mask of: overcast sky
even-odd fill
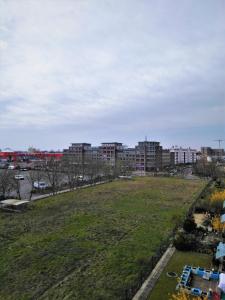
[[[215,140],[220,138],[225,139],[225,0],[68,0],[0,0],[0,148],[27,149],[30,145],[43,149],[60,149],[67,148],[71,142],[90,142],[94,145],[110,141],[119,141],[131,146],[144,139],[160,141],[165,148],[174,145],[197,147],[204,145],[219,147]]]

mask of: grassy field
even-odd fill
[[[175,289],[178,282],[178,278],[170,278],[166,275],[168,271],[169,272],[176,272],[180,276],[182,272],[184,265],[190,265],[198,267],[208,268],[212,268],[212,256],[206,254],[202,254],[194,252],[186,252],[176,251],[165,269],[160,277],[148,299],[149,300],[157,300],[162,299],[166,300],[171,299],[171,294],[175,293]]]
[[[186,180],[171,178],[137,178],[131,181],[118,181],[57,196],[35,202],[31,205],[31,209],[21,214],[12,214],[0,212],[0,299],[4,300],[13,299],[19,300],[32,299],[124,299],[124,289],[137,280],[146,262],[171,231],[178,216],[182,216],[187,210],[194,198],[200,191],[205,183],[198,180]],[[58,283],[67,277],[62,283]]]

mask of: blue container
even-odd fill
[[[197,275],[201,277],[203,277],[204,273],[205,270],[202,268],[198,268],[197,271]]]
[[[213,271],[210,276],[210,279],[215,280],[219,280],[219,272]]]
[[[202,290],[198,288],[192,288],[191,290],[191,294],[195,296],[201,296],[202,292]]]

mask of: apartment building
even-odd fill
[[[204,160],[211,161],[224,160],[225,158],[225,150],[221,148],[219,149],[217,149],[209,147],[201,147],[201,158],[206,159]]]
[[[87,143],[72,143],[69,147],[68,149],[64,149],[63,152],[64,157],[83,164],[86,161],[90,159],[92,159],[92,149],[91,144]]]
[[[175,162],[175,154],[174,152],[170,152],[170,149],[163,149],[162,152],[162,168],[164,168],[170,166],[174,166]]]
[[[159,142],[151,141],[144,141],[142,142],[138,142],[138,144],[135,148],[135,158],[136,170],[143,171],[150,171],[157,170],[161,169],[162,165],[162,147]]]
[[[107,163],[111,166],[116,166],[117,162],[121,165],[126,165],[130,169],[138,171],[143,171],[145,172],[159,170],[166,166],[173,165],[175,162],[174,153],[169,150],[163,150],[160,142],[152,141],[141,141],[133,148],[129,148],[125,147],[122,143],[114,142],[107,142],[103,143],[98,147],[93,147],[88,143],[72,143],[68,149],[64,149],[63,153],[65,157],[68,157],[78,162],[83,164],[88,163],[89,159],[97,161],[95,160],[103,161]]]
[[[102,143],[100,147],[99,148],[99,156],[101,160],[106,161],[110,164],[110,165],[115,166],[119,155],[123,152],[124,148],[122,143],[114,142],[108,142],[106,143]]]
[[[174,163],[177,164],[181,164],[194,163],[196,162],[196,158],[197,150],[189,148],[185,148],[174,146],[170,150],[171,153],[174,153]]]
[[[136,153],[135,148],[125,148],[124,146],[123,151],[118,152],[118,157],[117,155],[118,160],[121,164],[126,165],[129,170],[136,170]]]

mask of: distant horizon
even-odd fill
[[[27,147],[22,148],[8,147],[10,146],[2,147],[0,145],[0,151],[4,152],[7,148],[8,149],[12,151],[26,151],[31,147],[37,149],[41,151],[63,151],[64,149],[68,149],[71,144],[74,143],[86,143],[91,144],[92,147],[98,147],[103,143],[115,143],[113,142],[122,143],[124,147],[130,148],[134,148],[138,143],[138,142],[142,142],[146,140],[138,140],[137,142],[133,144],[132,145],[125,143],[127,142],[115,141],[111,141],[96,143],[93,144],[93,143],[86,141],[75,141],[71,142],[67,145],[66,145],[62,148],[57,147],[57,145],[54,149],[53,147],[47,148],[44,147],[44,148],[37,146],[30,145]],[[171,144],[171,146],[166,146],[162,144],[159,140],[152,140],[148,139],[145,141],[152,142],[159,142],[163,149],[171,149],[172,147],[185,148],[189,148],[197,150],[197,151],[201,149],[201,147],[209,147],[213,149],[219,149],[218,144],[215,144],[215,146],[211,145],[212,146],[207,145],[203,145],[199,147],[195,147],[191,145],[183,145]],[[225,149],[225,148],[222,143],[220,149]]]

